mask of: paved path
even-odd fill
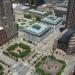
[[[12,66],[16,64],[17,62],[11,58],[5,55],[1,52],[0,53],[0,60],[4,62],[6,64],[10,66]]]

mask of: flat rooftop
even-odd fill
[[[25,29],[25,31],[34,35],[39,36],[40,36],[50,29],[50,28],[46,23],[40,22],[41,23],[36,22],[34,23],[32,23],[34,24],[30,26]]]
[[[14,10],[19,10],[17,11],[26,10],[30,8],[27,6],[25,6],[21,4],[13,3],[13,5],[12,5]]]
[[[43,11],[31,9],[31,10],[28,11],[35,14],[37,14],[44,15],[48,13],[45,11]]]
[[[4,28],[0,26],[0,31],[4,29]]]
[[[68,1],[69,0],[65,1],[64,2],[57,5],[54,9],[61,11],[66,11],[67,13]]]
[[[66,1],[65,1],[62,3],[58,4],[58,6],[65,8],[67,8],[68,4],[68,0]]]
[[[63,7],[56,6],[54,9],[56,10],[63,11],[67,12],[67,8],[63,8]]]
[[[62,18],[61,17],[53,16],[54,15],[50,15],[47,17],[42,19],[42,21],[48,23],[49,24],[56,25],[62,21]]]

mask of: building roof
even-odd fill
[[[35,22],[34,24],[26,28],[25,31],[34,35],[39,36],[40,36],[50,29],[50,28],[46,23],[40,22],[41,23]]]
[[[29,9],[29,7],[27,6],[23,6],[25,5],[13,3],[13,9],[16,10],[21,11]]]
[[[67,12],[67,8],[64,8],[57,6],[54,8],[56,10],[63,11]]]
[[[67,8],[68,4],[68,0],[67,0],[62,3],[58,4],[58,6],[65,8]]]
[[[64,1],[64,2],[57,5],[54,9],[56,10],[63,11],[67,12],[68,2],[69,1]]]
[[[0,26],[0,31],[4,29],[4,28]]]
[[[32,9],[28,11],[35,14],[44,15],[48,13],[45,11],[41,11]]]
[[[43,22],[45,22],[49,24],[56,25],[62,21],[63,21],[61,17],[58,17],[56,16],[51,15],[47,17],[42,19]]]

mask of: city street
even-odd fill
[[[44,42],[39,44],[36,49],[37,51],[37,52],[41,53],[45,53],[46,54],[50,53],[50,52],[52,49],[54,42],[54,40],[58,37],[60,33],[59,30],[56,30],[50,34],[44,41]]]

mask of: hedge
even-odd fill
[[[24,48],[22,49],[30,50],[30,47],[29,46],[22,43],[19,43],[19,47]]]
[[[18,54],[14,52],[9,52],[9,54],[17,58],[19,57],[19,54]]]
[[[10,47],[7,48],[7,51],[11,51],[15,49],[16,47],[17,49],[18,44],[16,42],[15,44],[10,46]]]
[[[0,75],[3,75],[4,74],[3,70],[5,69],[1,66],[3,65],[0,65]]]
[[[51,75],[51,74],[47,72],[40,68],[38,68],[37,67],[36,72],[40,74],[38,75]]]

